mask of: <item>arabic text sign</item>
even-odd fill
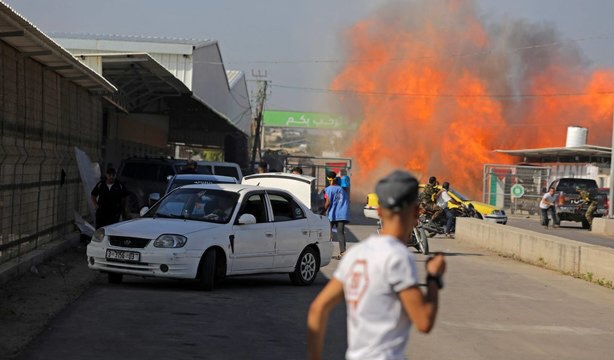
[[[345,119],[339,115],[323,113],[303,112],[268,111],[264,111],[264,126],[277,127],[292,127],[311,128],[334,129],[347,129],[351,127]]]

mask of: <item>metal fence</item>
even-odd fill
[[[87,215],[86,198],[82,189],[74,153],[75,145],[87,152],[92,159],[99,160],[102,117],[102,106],[100,97],[91,96],[88,92],[7,46],[0,44],[0,170],[0,263],[19,257],[74,229],[73,223],[74,211]]]
[[[318,189],[322,189],[328,185],[326,179],[326,172],[330,170],[334,171],[339,175],[343,170],[349,176],[351,176],[352,164],[352,158],[321,157],[301,155],[291,155],[284,151],[265,150],[260,157],[261,161],[266,162],[270,171],[277,172],[290,172],[293,167],[301,167],[304,175],[312,176],[316,178],[316,185]]]
[[[484,164],[483,191],[483,202],[499,207],[509,209],[511,213],[520,212],[531,214],[535,214],[539,213],[539,201],[550,181],[551,168],[547,167]],[[519,197],[512,196],[512,187],[517,184],[522,186],[523,194]]]

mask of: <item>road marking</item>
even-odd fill
[[[529,325],[507,325],[497,324],[462,322],[464,323],[445,321],[441,321],[440,324],[444,326],[456,328],[463,328],[476,330],[489,331],[512,332],[559,335],[562,334],[589,335],[608,335],[613,333],[611,331],[595,328],[576,327],[564,326]]]

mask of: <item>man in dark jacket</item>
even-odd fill
[[[96,209],[96,228],[98,228],[119,222],[120,216],[122,212],[122,200],[127,194],[126,188],[116,178],[116,170],[113,168],[108,168],[106,172],[105,179],[97,183],[91,193],[91,198]]]

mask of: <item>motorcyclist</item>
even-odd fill
[[[435,176],[431,176],[428,182],[425,186],[422,193],[419,196],[419,200],[422,207],[428,212],[433,214],[430,221],[433,222],[444,210],[438,206],[435,201],[438,192],[437,187],[437,180]]]
[[[449,188],[450,186],[449,182],[443,182],[441,190],[437,193],[436,199],[437,205],[443,209],[446,216],[446,224],[444,228],[444,233],[446,237],[453,237],[452,233],[454,232],[455,219],[455,215],[449,207],[449,202],[462,207],[462,203],[452,198],[448,193]]]

